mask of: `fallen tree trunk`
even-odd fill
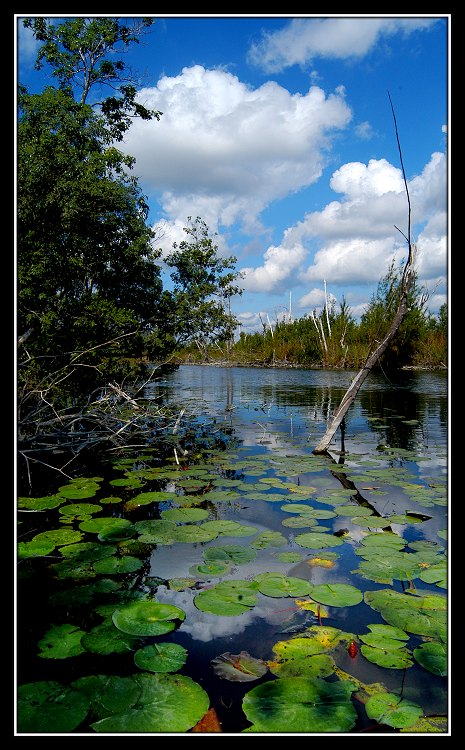
[[[330,443],[349,408],[355,399],[360,388],[372,369],[386,349],[399,327],[408,309],[408,298],[414,277],[414,258],[416,246],[411,244],[411,207],[407,181],[404,168],[395,115],[391,99],[388,93],[395,125],[395,129],[408,205],[408,231],[407,236],[402,233],[408,244],[408,256],[402,277],[399,303],[395,315],[387,332],[382,340],[368,357],[364,366],[353,380],[333,415],[325,434],[313,451],[314,455],[327,453]]]

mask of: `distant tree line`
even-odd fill
[[[227,358],[240,364],[245,364],[357,369],[361,367],[387,331],[398,303],[402,271],[392,264],[386,274],[380,281],[360,320],[356,321],[345,299],[337,307],[334,301],[330,302],[318,312],[314,311],[292,321],[288,319],[262,321],[262,330],[251,333],[241,332],[238,339],[228,349]],[[436,317],[427,311],[428,295],[419,287],[415,278],[410,292],[408,311],[392,341],[380,360],[379,366],[390,370],[406,367],[416,367],[438,369],[447,367],[448,347],[448,323],[447,304],[442,305]],[[178,361],[198,361],[203,359],[198,347],[189,346],[178,352]],[[218,360],[227,353],[216,346],[207,348],[205,360]]]

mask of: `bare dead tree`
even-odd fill
[[[400,285],[400,296],[398,306],[387,333],[368,357],[363,367],[353,380],[338,406],[334,412],[330,423],[324,435],[313,451],[314,454],[323,454],[328,452],[329,445],[352,403],[355,399],[363,383],[390,343],[408,310],[408,299],[414,278],[414,267],[416,247],[411,241],[411,205],[398,131],[395,113],[390,94],[388,93],[394,123],[396,136],[406,194],[408,206],[408,228],[406,236],[398,227],[394,227],[406,238],[408,246],[408,255]]]

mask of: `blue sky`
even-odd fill
[[[325,288],[338,307],[343,297],[358,319],[392,261],[399,264],[406,254],[406,241],[396,227],[407,233],[407,203],[388,91],[394,106],[412,207],[412,237],[418,247],[417,266],[419,281],[429,293],[428,308],[434,315],[447,299],[449,157],[446,149],[450,98],[450,15],[385,15],[377,16],[158,16],[148,35],[123,58],[139,73],[139,100],[163,113],[160,122],[135,121],[120,147],[137,158],[134,170],[150,205],[150,220],[165,251],[184,238],[187,216],[200,216],[214,234],[221,253],[237,257],[236,269],[243,272],[243,294],[233,300],[232,308],[245,331],[261,329],[261,319],[275,320],[290,314],[295,318],[322,308]],[[33,69],[37,45],[17,16],[17,79],[36,92],[52,81]]]

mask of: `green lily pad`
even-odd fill
[[[174,493],[159,491],[148,492],[140,493],[130,500],[125,503],[124,506],[125,510],[129,511],[134,510],[140,507],[154,503],[166,502],[177,498]]]
[[[311,639],[316,641],[326,650],[335,648],[340,642],[350,642],[356,639],[355,634],[343,631],[340,629],[329,626],[324,626],[317,625],[309,627],[305,632]]]
[[[257,591],[258,587],[256,583],[243,580],[230,580],[218,583],[210,589],[205,590],[201,592],[194,597],[194,604],[199,610],[217,615],[232,616],[240,615],[247,611],[255,605],[257,600]]]
[[[381,589],[376,591],[367,591],[364,595],[365,602],[371,607],[380,613],[384,620],[389,624],[400,628],[409,633],[428,636],[444,641],[447,639],[447,599],[438,595],[427,595],[400,593],[390,589]]]
[[[95,732],[116,733],[158,733],[162,732],[173,733],[185,733],[195,725],[205,714],[209,706],[209,697],[200,685],[187,676],[175,674],[143,674],[134,675],[133,679],[140,688],[141,692],[138,700],[131,708],[121,713],[117,713],[95,722],[91,725]]]
[[[447,588],[447,577],[448,573],[447,566],[447,562],[445,561],[431,565],[430,567],[421,571],[419,576],[422,581],[430,584],[434,583],[441,588]]]
[[[263,660],[252,657],[247,651],[242,651],[238,654],[234,655],[228,652],[222,654],[212,660],[211,664],[213,671],[217,677],[231,681],[238,682],[247,682],[254,681],[262,677],[268,670],[267,664]]]
[[[385,649],[365,644],[361,646],[361,652],[366,659],[382,667],[392,669],[402,669],[410,667],[413,663],[410,652],[404,648],[401,642],[397,648],[392,648],[392,641],[387,640],[389,648]]]
[[[113,486],[120,487],[127,487],[132,489],[136,489],[144,486],[144,482],[136,477],[128,477],[124,478],[119,478],[110,480],[109,484]]]
[[[250,546],[255,549],[263,549],[269,547],[278,547],[287,544],[287,540],[280,532],[270,531],[265,531],[257,535],[257,537],[252,541]]]
[[[364,547],[374,546],[378,548],[383,547],[389,547],[399,549],[407,545],[407,541],[398,535],[391,532],[380,532],[378,533],[371,533],[362,538],[361,543]]]
[[[311,592],[312,599],[320,603],[329,606],[337,607],[354,606],[363,601],[363,593],[357,588],[349,584],[333,583],[335,584],[319,584],[314,586]]]
[[[206,510],[198,508],[172,508],[161,511],[160,515],[163,519],[179,523],[186,523],[206,520],[210,513]]]
[[[139,636],[154,636],[164,634],[175,629],[175,624],[172,620],[184,620],[185,616],[184,611],[172,605],[151,601],[135,601],[117,609],[113,614],[112,618],[113,622],[117,628],[130,635]]]
[[[189,573],[199,578],[208,578],[212,576],[220,576],[228,574],[230,571],[230,567],[229,563],[212,561],[192,566],[189,569]]]
[[[203,556],[206,562],[218,561],[229,562],[239,565],[241,564],[245,564],[255,559],[257,555],[255,549],[241,545],[224,545],[218,546],[210,547],[203,552]]]
[[[310,594],[313,588],[313,584],[307,580],[296,577],[289,577],[277,572],[270,572],[257,575],[254,580],[258,583],[258,589],[262,594],[272,597],[300,597]]]
[[[58,491],[61,496],[71,500],[84,499],[94,497],[100,487],[98,483],[90,480],[86,483],[73,482],[68,485],[60,487]]]
[[[134,650],[134,645],[137,641],[136,639],[116,628],[112,622],[106,621],[91,630],[90,632],[82,636],[81,643],[85,650],[94,653],[105,655],[116,653],[126,653]]]
[[[360,526],[372,528],[385,528],[390,526],[390,520],[386,518],[379,517],[373,516],[367,516],[367,517],[358,515],[351,518],[352,523]]]
[[[211,521],[207,521],[202,524],[202,528],[203,530],[215,532],[215,535],[228,536],[250,536],[256,533],[257,529],[252,526],[244,525],[238,522],[230,520],[213,520]]]
[[[17,698],[18,732],[28,734],[67,733],[71,732],[81,724],[88,714],[89,702],[81,693],[56,681],[39,681],[18,686]]]
[[[96,572],[102,574],[123,574],[133,572],[143,567],[143,562],[137,558],[129,555],[121,557],[111,557],[96,562],[93,566]]]
[[[92,542],[83,542],[81,543],[72,544],[62,548],[61,552],[64,558],[74,565],[93,562],[105,558],[109,557],[116,553],[117,549],[116,547],[109,545],[104,545]]]
[[[296,552],[282,552],[276,554],[276,558],[282,562],[291,564],[300,562],[304,558],[303,554]]]
[[[86,503],[72,503],[74,504],[63,505],[59,511],[61,515],[66,516],[70,516],[91,515],[96,513],[102,510],[101,505]]]
[[[17,546],[17,554],[18,560],[22,560],[33,557],[48,556],[55,548],[55,543],[47,540],[32,540],[29,542],[19,542]]]
[[[17,505],[19,509],[39,511],[57,508],[65,503],[65,498],[59,495],[53,495],[38,498],[24,497],[17,497]]]
[[[131,538],[137,531],[130,521],[120,518],[114,518],[112,523],[106,524],[98,534],[99,541],[122,541]]]
[[[359,517],[372,516],[373,514],[373,510],[367,507],[354,504],[352,505],[338,505],[335,512],[339,516]]]
[[[149,645],[137,650],[134,655],[134,663],[141,669],[152,672],[167,672],[172,673],[178,671],[185,663],[187,659],[187,650],[179,644],[173,643],[158,643]]]
[[[397,728],[405,728],[415,724],[418,719],[422,716],[423,712],[421,707],[392,693],[380,693],[372,696],[366,702],[365,707],[368,717],[382,724]]]
[[[294,541],[299,545],[305,548],[314,549],[323,549],[329,547],[335,547],[343,544],[343,540],[340,538],[328,533],[307,532],[296,536]]]
[[[82,539],[83,535],[79,532],[72,529],[64,528],[42,532],[34,536],[31,541],[38,543],[43,542],[50,544],[52,543],[56,546],[63,546],[72,544],[78,542]]]
[[[93,717],[103,718],[115,713],[119,713],[128,710],[137,702],[141,695],[141,688],[132,677],[123,677],[112,675],[98,675],[83,676],[71,683],[71,687],[87,698]]]
[[[255,687],[245,695],[242,704],[244,713],[252,725],[246,732],[278,733],[287,732],[292,733],[349,732],[355,724],[357,713],[351,701],[351,694],[355,687],[349,682],[327,682],[321,679],[310,679],[303,677],[288,677],[265,682]]]
[[[312,527],[318,524],[318,520],[309,516],[308,517],[302,514],[297,516],[283,519],[282,524],[287,527],[294,528],[307,528]]]
[[[282,661],[285,660],[306,658],[318,654],[324,653],[326,650],[325,646],[316,638],[298,637],[294,637],[289,640],[276,642],[273,647],[273,651],[278,659]]]
[[[194,524],[188,524],[177,527],[172,533],[173,541],[188,543],[197,543],[210,541],[218,536],[218,532],[213,529],[205,529],[203,524],[198,525]]]
[[[118,504],[122,502],[123,502],[122,498],[115,496],[107,496],[109,497],[100,498],[99,501],[101,504],[108,505]]]
[[[444,643],[434,642],[430,641],[422,644],[413,650],[413,654],[416,661],[423,667],[434,674],[441,676],[446,676],[448,668],[447,661],[447,651]]]
[[[305,505],[301,503],[288,503],[281,507],[282,511],[290,513],[303,514],[313,515],[314,509],[309,505]],[[327,511],[327,513],[332,513],[331,511]]]
[[[139,534],[139,541],[151,544],[172,544],[174,540],[173,532],[177,529],[176,523],[163,519],[151,519],[135,522],[134,527]]]
[[[40,650],[38,655],[42,658],[53,659],[64,659],[79,655],[85,651],[81,644],[81,639],[85,632],[79,629],[77,626],[69,624],[53,625],[38,643]]]
[[[187,589],[196,587],[198,582],[198,578],[186,577],[184,578],[173,578],[168,580],[168,585],[170,589],[177,591],[183,591]]]

